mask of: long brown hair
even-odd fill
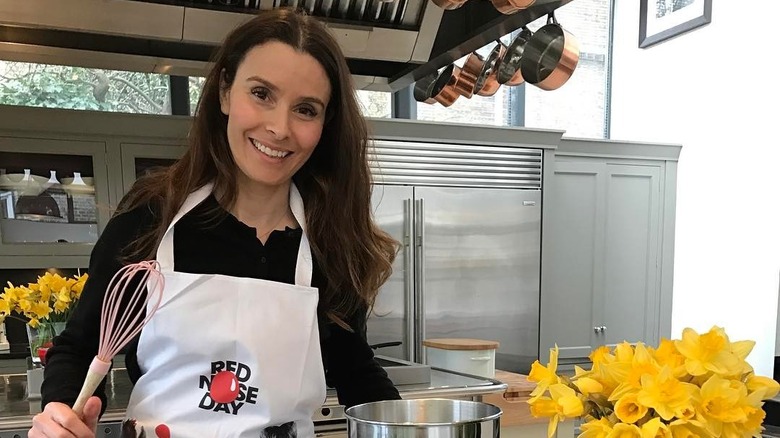
[[[235,203],[237,167],[233,160],[227,138],[227,117],[220,111],[220,92],[229,89],[235,78],[236,72],[249,49],[270,41],[279,41],[313,57],[321,64],[327,74],[332,90],[321,138],[312,155],[293,178],[304,200],[308,235],[313,253],[327,280],[327,289],[319,291],[321,304],[331,319],[340,324],[358,311],[372,306],[379,289],[391,273],[398,243],[374,224],[371,212],[371,174],[367,163],[368,129],[357,102],[346,61],[336,41],[316,19],[288,9],[275,9],[261,13],[229,34],[216,54],[213,67],[205,81],[189,137],[189,148],[182,158],[169,168],[139,179],[120,204],[119,213],[150,204],[159,216],[153,229],[144,231],[126,256],[133,259],[153,258],[163,234],[189,194],[212,181],[221,205],[229,209]]]

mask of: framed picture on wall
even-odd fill
[[[639,48],[646,48],[702,26],[711,22],[712,0],[640,0],[640,23]]]

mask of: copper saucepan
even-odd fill
[[[491,0],[492,4],[497,10],[503,14],[508,15],[514,14],[520,10],[525,9],[534,4],[536,0]]]
[[[449,107],[458,99],[460,95],[455,88],[461,69],[453,64],[443,69],[434,83],[431,92],[432,98],[444,106]]]
[[[475,91],[475,86],[482,69],[484,62],[483,58],[477,52],[472,52],[466,59],[455,84],[456,91],[461,95],[467,98],[471,98]]]
[[[497,80],[497,73],[496,68],[505,49],[504,45],[499,41],[485,59],[481,70],[474,87],[475,92],[481,96],[492,96],[497,92],[500,87],[500,85]]]
[[[524,26],[520,32],[505,50],[503,55],[500,60],[497,69],[497,82],[502,85],[512,86],[521,85],[524,81],[520,68],[520,64],[525,46],[532,35],[532,32]]]
[[[547,23],[534,33],[525,46],[520,65],[522,75],[526,82],[545,90],[554,90],[562,86],[572,75],[577,65],[579,57],[579,45],[575,37],[560,26],[553,14],[549,14]]]

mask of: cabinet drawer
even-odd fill
[[[103,423],[99,424],[96,436],[96,438],[119,438],[121,435],[121,423],[117,422],[112,423]],[[17,429],[15,430],[8,430],[4,431],[0,430],[0,438],[27,438],[28,429]]]

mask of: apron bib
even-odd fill
[[[178,220],[209,196],[213,186],[207,185],[190,195],[168,228],[157,251],[157,258],[165,278],[165,288],[161,305],[140,336],[137,352],[138,363],[143,373],[132,390],[126,417],[136,419],[138,431],[142,426],[148,438],[221,437],[251,438],[278,437],[314,437],[313,415],[326,399],[326,387],[320,347],[317,320],[318,290],[311,287],[312,261],[309,244],[304,227],[298,254],[294,285],[258,279],[174,272],[173,229]],[[304,204],[294,183],[290,190],[290,207],[298,223],[305,227]]]

